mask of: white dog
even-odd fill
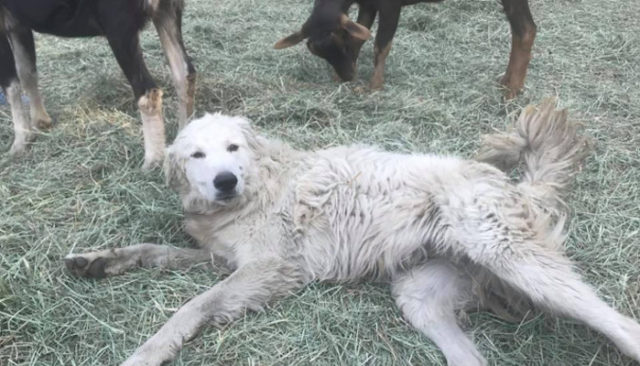
[[[555,111],[552,100],[537,107],[528,107],[521,115],[512,134],[490,135],[477,161],[433,155],[388,153],[365,147],[341,147],[313,152],[296,151],[284,144],[255,135],[245,118],[208,114],[185,127],[167,150],[165,165],[167,181],[180,194],[186,217],[186,230],[199,242],[199,249],[184,249],[147,244],[66,257],[66,266],[76,274],[95,277],[118,274],[137,266],[187,267],[195,263],[221,257],[234,273],[180,308],[158,332],[148,340],[122,365],[159,365],[174,358],[183,345],[206,324],[222,325],[314,281],[347,281],[361,279],[389,280],[397,303],[407,320],[439,346],[450,365],[467,366],[486,365],[486,361],[456,322],[456,311],[483,308],[506,314],[518,314],[532,305],[558,314],[578,319],[610,338],[625,354],[640,362],[640,325],[609,307],[579,278],[562,252],[564,216],[562,195],[584,153],[585,140],[577,135],[575,126],[567,121],[565,111]],[[522,159],[525,164],[524,180],[514,185],[499,168],[510,169]]]

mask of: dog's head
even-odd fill
[[[185,128],[180,131],[173,144],[167,148],[164,167],[167,184],[181,195],[184,202],[195,202],[204,203],[207,207],[228,206],[244,194],[247,179],[251,166],[256,139],[248,120],[242,117],[233,117],[220,114],[207,114],[200,118],[192,121]]]

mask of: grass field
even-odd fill
[[[522,106],[556,94],[597,144],[577,180],[571,199],[572,215],[566,251],[599,294],[624,313],[640,320],[640,22],[640,2],[633,0],[530,0],[539,31],[523,96],[505,104],[495,82],[507,64],[510,39],[509,28],[497,0],[454,0],[405,8],[387,65],[385,90],[374,93],[359,92],[372,73],[372,42],[366,43],[360,60],[359,81],[341,85],[331,81],[328,67],[302,46],[277,52],[271,45],[299,27],[310,11],[311,1],[277,0],[189,0],[183,27],[187,45],[198,69],[197,112],[220,111],[250,116],[261,131],[302,148],[319,148],[353,142],[372,143],[393,151],[430,151],[473,155],[481,135],[509,124]],[[186,247],[193,244],[181,229],[181,212],[177,196],[165,187],[160,170],[141,172],[143,152],[139,118],[128,86],[104,40],[68,40],[38,36],[39,67],[46,104],[58,123],[53,130],[40,135],[27,156],[15,162],[0,154],[0,365],[113,365],[125,359],[187,300],[215,283],[219,276],[203,266],[186,273],[144,270],[100,281],[77,279],[66,273],[61,259],[70,252],[112,248],[146,241]],[[445,365],[439,350],[402,320],[385,285],[344,285],[320,284],[221,329],[210,328],[184,348],[175,365]],[[517,325],[505,323],[485,313],[468,315],[466,327],[491,365],[632,365],[603,337],[574,322],[543,315]],[[145,31],[143,44],[150,69],[165,90],[169,140],[175,135],[175,98],[156,32]],[[0,108],[0,149],[8,150],[13,134],[7,106]]]

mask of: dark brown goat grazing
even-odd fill
[[[0,0],[0,85],[6,93],[11,109],[15,135],[10,153],[15,155],[23,152],[33,136],[35,128],[47,128],[51,126],[51,119],[45,109],[38,87],[36,67],[36,57],[33,31],[67,37],[82,37],[105,36],[122,70],[130,83],[141,114],[145,148],[144,167],[151,167],[162,161],[165,145],[164,119],[162,109],[162,92],[155,83],[145,65],[139,40],[139,32],[150,19],[154,23],[170,66],[179,101],[178,118],[181,128],[192,113],[195,87],[195,70],[185,50],[182,38],[181,25],[184,0]],[[21,86],[30,99],[30,119],[23,114],[21,102]]]
[[[397,28],[401,7],[421,2],[437,2],[442,0],[315,0],[312,14],[298,31],[276,43],[275,48],[280,49],[292,46],[308,38],[307,45],[310,51],[328,61],[342,80],[349,81],[355,77],[357,60],[361,46],[370,35],[369,31],[376,17],[379,16],[379,28],[375,38],[374,55],[374,71],[370,85],[372,89],[382,88],[384,77],[384,64],[391,47],[391,43]],[[514,98],[523,87],[527,69],[531,56],[531,50],[536,32],[536,26],[531,15],[527,0],[502,0],[503,7],[511,26],[512,36],[512,48],[507,70],[500,83],[506,88],[506,98]],[[350,21],[345,13],[355,2],[359,7],[357,23]]]

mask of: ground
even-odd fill
[[[188,0],[184,24],[185,41],[198,70],[196,112],[219,111],[250,116],[260,131],[303,148],[319,148],[354,142],[376,144],[393,151],[427,151],[472,156],[481,135],[509,125],[522,106],[554,94],[582,124],[596,145],[578,177],[569,201],[573,214],[568,227],[567,253],[599,294],[620,311],[640,320],[640,49],[639,2],[635,0],[534,0],[531,7],[539,29],[524,94],[513,101],[504,102],[496,83],[507,63],[511,33],[497,0],[454,0],[405,8],[387,65],[385,90],[373,93],[363,91],[372,72],[372,42],[363,46],[358,81],[342,85],[331,80],[328,67],[302,45],[278,52],[271,47],[278,39],[297,29],[311,10],[311,1]],[[40,134],[26,157],[13,161],[6,155],[13,133],[8,108],[0,107],[0,285],[0,365],[114,365],[123,360],[160,327],[185,301],[216,283],[218,275],[204,266],[185,272],[142,270],[109,279],[96,281],[74,278],[65,270],[61,259],[68,253],[117,247],[146,241],[187,247],[193,243],[181,230],[182,215],[176,195],[165,186],[160,170],[141,172],[143,149],[140,123],[131,92],[104,40],[71,40],[38,35],[39,67],[46,105],[57,122],[52,131]],[[385,285],[350,285],[318,284],[222,329],[209,328],[183,349],[174,365],[339,365],[445,365],[444,359],[436,347],[402,320]],[[575,322],[543,315],[519,324],[505,323],[484,312],[468,316],[464,326],[492,365],[632,365],[605,338]],[[175,95],[157,37],[150,27],[144,34],[143,44],[150,69],[165,90],[169,141],[175,136]]]

